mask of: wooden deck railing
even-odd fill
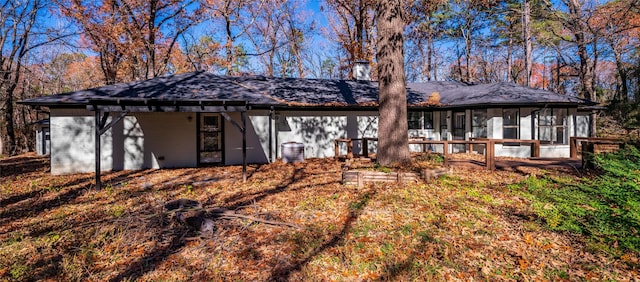
[[[444,140],[442,141],[438,140],[410,139],[408,144],[422,144],[424,150],[428,144],[437,145],[443,145],[444,164],[447,168],[449,165],[449,152],[450,150],[449,145],[454,144],[464,144],[468,145],[477,144],[482,144],[486,146],[487,150],[485,154],[485,167],[490,170],[495,170],[494,145],[494,140]],[[340,157],[340,143],[346,143],[347,147],[347,151],[346,158],[353,158],[354,155],[353,150],[353,141],[362,141],[362,154],[365,158],[369,156],[369,143],[372,141],[377,141],[377,138],[356,138],[352,139],[346,138],[341,138],[334,141],[335,147],[335,154],[336,158]]]
[[[585,137],[584,137],[570,137],[570,158],[577,158],[578,152],[578,147],[582,153],[582,147],[581,149],[582,143],[586,143],[596,145],[619,145],[624,144],[624,141],[620,139],[610,138]]]
[[[443,145],[444,166],[448,168],[450,160],[450,145],[454,144],[475,145],[485,145],[486,150],[484,154],[485,158],[485,167],[490,170],[495,170],[495,144],[513,143],[524,144],[531,144],[531,157],[540,158],[540,140],[502,139],[473,138],[470,140],[428,140],[425,138],[413,138],[409,140],[409,145],[422,144],[422,151],[427,152],[427,145]],[[369,148],[371,142],[378,142],[377,138],[366,137],[364,138],[345,138],[335,139],[335,157],[337,158],[342,156],[348,158],[354,158],[353,141],[361,141],[362,157],[369,157]],[[579,148],[582,149],[583,144],[590,147],[592,151],[594,145],[621,145],[625,143],[622,139],[604,138],[570,137],[570,158],[577,158]],[[340,155],[340,143],[346,143],[347,155]]]
[[[498,139],[476,138],[469,140],[428,140],[425,138],[413,138],[409,140],[409,145],[422,144],[422,151],[427,153],[427,145],[442,145],[443,149],[444,165],[448,168],[450,159],[450,145],[454,144],[475,145],[484,145],[486,149],[484,154],[485,158],[485,167],[490,170],[495,170],[495,144],[514,143],[531,145],[531,157],[537,158],[540,157],[540,140]],[[378,142],[377,138],[366,137],[364,138],[345,138],[335,139],[335,157],[337,158],[341,156],[348,158],[354,158],[353,141],[361,141],[362,149],[362,157],[369,158],[369,142]],[[347,155],[340,155],[340,144],[345,142],[347,149]]]

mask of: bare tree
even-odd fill
[[[35,0],[25,0],[21,1],[9,0],[2,0],[0,4],[0,47],[2,53],[0,57],[0,94],[1,100],[0,109],[1,115],[0,124],[5,152],[12,155],[18,153],[19,149],[17,145],[16,126],[24,126],[24,122],[18,124],[15,119],[17,115],[15,103],[24,93],[25,89],[21,88],[22,78],[29,53],[35,49],[63,37],[46,31],[45,27],[38,25],[38,21],[46,9],[47,1]]]
[[[340,46],[340,51],[344,52],[346,61],[340,62],[342,71],[347,72],[351,78],[352,65],[359,60],[365,60],[372,61],[373,57],[373,47],[374,33],[373,35],[374,19],[373,10],[376,0],[325,0],[330,11],[329,20],[331,33],[326,35]]]
[[[185,31],[198,22],[198,16],[201,10],[196,7],[196,0],[159,0],[137,1],[128,0],[98,1],[87,3],[75,0],[57,0],[61,11],[64,15],[76,22],[88,40],[87,45],[99,54],[106,84],[111,84],[118,80],[119,71],[126,68],[131,80],[145,79],[166,73],[171,58],[178,39]]]
[[[525,86],[530,86],[532,67],[532,47],[531,28],[530,24],[531,16],[531,8],[529,0],[523,0],[522,9],[522,22],[524,50],[525,79]]]

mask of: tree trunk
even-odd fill
[[[13,91],[7,90],[4,106],[4,115],[6,135],[6,143],[7,153],[10,155],[14,155],[16,152],[16,141],[14,123],[13,115],[14,111],[13,103]],[[16,88],[10,86],[10,88]]]
[[[512,67],[513,63],[512,62],[513,36],[511,32],[509,33],[509,37],[507,49],[507,82],[512,82]]]
[[[235,60],[233,52],[234,52],[233,48],[234,48],[232,32],[231,27],[231,20],[227,14],[224,18],[225,20],[226,42],[225,46],[226,56],[226,75],[232,75],[233,73],[233,67]],[[225,9],[226,12],[229,9]]]
[[[621,54],[619,48],[617,48],[615,43],[611,39],[609,44],[613,52],[616,63],[617,73],[618,71],[619,86],[616,92],[616,99],[624,103],[628,103],[628,95],[627,72],[623,62]]]
[[[585,22],[583,22],[582,7],[582,3],[578,0],[568,0],[566,3],[569,9],[570,19],[568,23],[575,38],[575,42],[577,46],[580,65],[579,66],[579,77],[581,86],[580,91],[580,97],[595,101],[597,98],[594,89],[594,82],[591,73],[591,67],[589,63],[589,59],[587,45],[587,33],[588,29]],[[591,120],[590,133],[591,137],[596,137],[596,119],[597,115],[595,112],[591,114]]]
[[[428,22],[429,30],[427,34],[427,81],[431,81],[432,79],[432,74],[431,74],[433,70],[432,64],[433,64],[432,60],[433,52],[433,38],[431,26],[431,21],[429,18]]]
[[[377,162],[385,166],[410,162],[408,142],[407,106],[405,80],[403,46],[403,37],[404,23],[402,14],[403,0],[378,0],[376,7],[376,18],[378,37],[376,58],[378,63],[379,87],[379,134]]]
[[[525,86],[530,87],[530,82],[532,70],[532,48],[530,24],[530,3],[528,0],[524,0],[523,7],[522,25],[523,27],[524,50],[525,52],[524,56],[525,70]]]
[[[466,82],[470,82],[472,81],[471,74],[470,60],[471,48],[471,30],[467,30],[466,35],[464,38],[465,42],[465,46],[466,68]]]

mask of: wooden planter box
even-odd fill
[[[424,169],[420,174],[412,172],[389,172],[391,173],[372,171],[360,171],[354,170],[348,171],[344,171],[342,175],[344,185],[356,185],[361,188],[365,183],[380,182],[388,182],[392,183],[405,182],[416,182],[420,179],[426,181],[443,175],[450,171],[444,167],[439,169]]]

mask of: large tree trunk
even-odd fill
[[[376,58],[378,63],[379,87],[379,102],[380,106],[379,115],[378,151],[377,160],[380,164],[385,166],[410,162],[410,157],[408,143],[407,105],[404,68],[403,39],[404,22],[402,17],[403,5],[402,0],[379,0],[376,7],[376,18],[378,37]]]

